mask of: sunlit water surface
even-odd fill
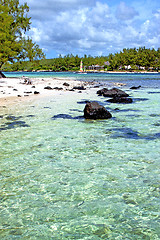
[[[31,103],[24,103],[0,110],[0,145],[0,184],[1,188],[0,197],[0,239],[53,239],[58,240],[69,239],[90,239],[94,240],[103,239],[132,239],[160,240],[160,234],[160,75],[146,76],[146,81],[139,74],[139,81],[137,76],[129,81],[130,74],[127,78],[123,76],[109,79],[110,82],[117,81],[128,83],[123,88],[134,100],[132,104],[108,104],[105,98],[96,95],[96,89],[79,93],[65,93],[64,95],[42,98]],[[84,100],[96,100],[105,106],[112,114],[113,118],[106,120],[87,120],[83,119]],[[129,86],[144,82],[142,88],[135,90],[129,90]]]

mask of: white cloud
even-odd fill
[[[120,3],[117,8],[116,13],[116,17],[121,20],[128,20],[132,19],[139,14],[138,13],[133,7],[131,7],[126,5],[125,2],[120,2]]]
[[[145,8],[143,12],[143,18],[141,18],[141,11],[138,16],[139,9],[141,9],[139,3],[134,2],[134,6],[139,6],[135,9],[133,6],[129,6],[122,2],[117,1],[116,7],[117,9],[115,16],[115,6],[109,5],[100,0],[96,1],[92,0],[80,0],[82,1],[74,0],[28,0],[28,4],[30,7],[30,12],[32,19],[32,27],[29,34],[40,46],[42,48],[46,49],[47,56],[52,57],[51,54],[56,52],[63,55],[68,53],[79,54],[88,54],[97,55],[101,53],[105,55],[111,52],[115,52],[127,47],[136,47],[140,46],[153,47],[158,48],[160,33],[159,23],[160,21],[160,10],[156,9],[152,9],[150,16],[144,14]]]

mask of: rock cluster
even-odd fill
[[[97,91],[97,94],[101,96],[107,97],[111,97],[111,99],[107,100],[108,102],[115,103],[132,103],[132,99],[127,97],[129,97],[129,95],[127,93],[119,89],[115,88],[110,89],[110,90],[106,88],[104,88],[102,89]]]
[[[96,102],[87,102],[84,109],[84,117],[87,119],[107,119],[112,117],[111,113],[103,106]],[[122,90],[115,88],[110,89],[106,88],[104,88],[102,89],[97,91],[97,94],[100,96],[102,96],[110,98],[110,99],[107,100],[107,102],[116,103],[132,103],[132,100],[127,93]]]

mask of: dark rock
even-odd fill
[[[109,90],[107,88],[103,88],[102,90],[97,91],[97,94],[102,95],[105,97],[113,97],[117,96],[122,97],[128,97],[129,95],[123,91],[119,89],[115,88],[113,88]]]
[[[65,83],[62,84],[65,86],[71,86],[69,84],[65,82]]]
[[[32,93],[32,91],[25,91],[24,93],[28,94]]]
[[[119,89],[115,88],[113,88],[107,91],[104,91],[106,92],[102,95],[105,97],[116,97],[114,96],[123,97],[128,97],[129,95],[123,91]]]
[[[73,88],[73,89],[80,90],[85,90],[87,89],[83,86],[76,86],[74,87]]]
[[[111,113],[108,111],[107,111],[105,107],[96,102],[89,102],[85,105],[84,112],[84,117],[87,119],[107,119],[112,117]]]
[[[21,97],[21,95],[16,95],[19,97]]]
[[[30,87],[33,88],[35,88],[35,86]]]
[[[111,99],[107,100],[107,102],[116,103],[132,103],[133,102],[131,98],[123,97],[116,96]]]
[[[17,89],[13,89],[13,91],[19,91]]]
[[[40,92],[36,91],[34,91],[34,94],[40,94]]]
[[[47,87],[44,87],[44,89],[50,90],[54,89],[53,88],[49,86],[45,86]]]
[[[103,89],[97,91],[97,94],[100,96],[102,96],[104,93],[108,91],[108,89],[107,88],[103,88]]]
[[[137,86],[134,86],[129,89],[138,89],[142,86],[140,85],[136,87]]]
[[[52,89],[59,90],[63,90],[63,88],[59,87],[55,87]]]

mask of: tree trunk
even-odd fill
[[[0,70],[0,78],[6,78],[6,77]]]

